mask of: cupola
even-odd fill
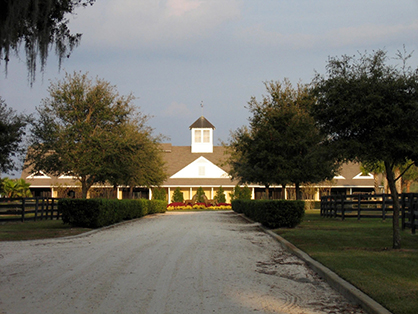
[[[201,116],[189,127],[191,131],[191,153],[213,153],[213,131],[215,128],[205,117]]]

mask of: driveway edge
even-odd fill
[[[285,249],[301,259],[313,270],[329,284],[332,288],[340,293],[350,301],[361,306],[368,314],[394,314],[380,304],[351,284],[340,277],[332,271],[309,256],[309,255],[298,248],[291,243],[272,231],[259,224],[259,228],[278,242]],[[236,214],[239,216],[252,223],[256,223],[243,214]]]
[[[370,314],[393,314],[370,297],[351,284],[340,277],[328,268],[311,258],[309,255],[298,248],[291,243],[272,231],[260,226],[263,231],[268,234],[280,243],[282,247],[294,254],[307,263],[308,266],[316,272],[333,288],[352,302],[358,304],[366,311]]]

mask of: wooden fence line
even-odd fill
[[[362,218],[381,218],[384,220],[387,218],[392,218],[393,212],[393,200],[391,194],[355,194],[351,195],[331,195],[321,197],[321,204],[320,215],[323,217],[341,217],[342,219],[355,217],[360,220]],[[402,229],[411,228],[413,234],[415,234],[418,224],[418,193],[402,193],[399,198]]]
[[[34,198],[0,198],[0,222],[13,221],[21,221],[23,222],[28,220],[31,221],[52,219],[61,219],[62,216],[58,208],[58,198],[50,198],[36,197]]]

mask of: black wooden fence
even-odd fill
[[[58,198],[47,198],[37,197],[35,198],[0,198],[0,222],[13,221],[22,221],[31,220],[33,221],[51,219],[49,220],[57,219],[61,219],[61,214],[58,209]]]
[[[393,216],[393,200],[391,194],[354,194],[352,195],[333,195],[321,197],[321,205],[320,214],[324,217],[341,217],[341,219],[350,218],[355,218],[359,219],[364,218],[380,218],[384,220]],[[402,229],[411,228],[414,235],[418,224],[418,193],[403,193],[399,198],[401,209],[400,213],[402,225]]]

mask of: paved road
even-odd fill
[[[72,313],[227,313],[278,313],[301,314],[326,313],[364,313],[359,309],[351,305],[319,278],[298,259],[282,250],[277,242],[238,215],[230,212],[217,212],[170,213],[155,215],[75,238],[18,242],[0,242],[0,313]]]

